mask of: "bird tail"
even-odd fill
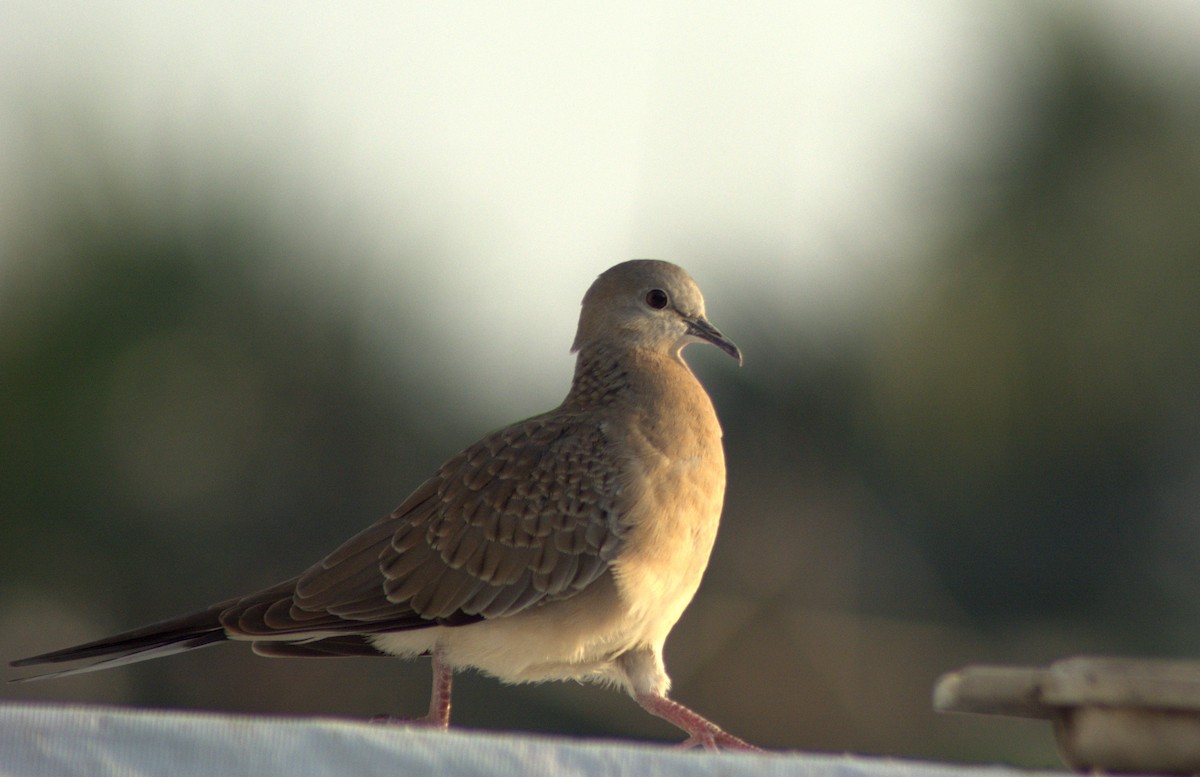
[[[14,679],[13,683],[67,676],[120,666],[182,652],[226,641],[228,637],[218,618],[228,602],[205,610],[177,617],[87,643],[10,662],[11,667],[21,667],[98,659],[86,665]]]

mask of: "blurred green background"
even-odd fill
[[[761,746],[1047,766],[1057,763],[1047,725],[933,714],[928,697],[938,674],[971,662],[1042,663],[1077,653],[1191,657],[1200,653],[1200,110],[1200,14],[1192,3],[922,4],[619,4],[603,13],[556,5],[306,5],[4,4],[0,14],[0,348],[0,648],[6,661],[159,619],[289,577],[395,505],[447,456],[490,429],[552,407],[566,391],[577,303],[596,273],[630,256],[659,256],[685,265],[705,289],[711,319],[746,351],[741,371],[710,349],[690,348],[688,357],[713,395],[726,432],[730,482],[722,531],[706,581],[666,647],[677,698]],[[424,662],[263,660],[231,646],[49,683],[3,686],[3,697],[298,714],[419,714],[429,699]],[[617,693],[567,684],[511,688],[469,675],[456,685],[455,721],[462,726],[666,740],[676,735]]]

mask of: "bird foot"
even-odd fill
[[[702,732],[694,733],[687,739],[674,746],[679,749],[688,750],[700,747],[712,751],[724,750],[751,752],[763,752],[762,748],[753,745],[719,728],[713,732]]]
[[[761,749],[725,731],[714,723],[681,704],[662,695],[654,694],[642,694],[635,697],[636,701],[649,712],[675,725],[690,736],[677,746],[684,749],[699,747],[714,751],[721,749],[754,752],[761,752]]]
[[[445,730],[449,729],[453,669],[443,661],[440,649],[436,648],[432,651],[433,687],[428,715],[417,718],[401,718],[384,714],[373,716],[369,722],[405,726],[424,727]]]
[[[370,723],[378,724],[440,729],[444,730],[448,728],[448,724],[444,723],[439,719],[433,716],[428,715],[415,718],[409,718],[394,716],[386,714],[377,714],[368,719]]]

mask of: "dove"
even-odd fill
[[[511,684],[566,680],[605,683],[628,692],[641,707],[687,733],[683,745],[742,750],[757,749],[668,696],[671,684],[662,659],[666,639],[697,591],[716,538],[726,481],[722,432],[711,400],[682,356],[687,345],[707,342],[742,363],[741,350],[708,321],[701,291],[684,269],[663,260],[624,261],[599,275],[583,298],[575,341],[576,364],[570,389],[559,407],[490,433],[449,459],[396,508],[291,580],[194,612],[96,641],[11,662],[16,667],[88,661],[85,665],[24,679],[39,679],[119,666],[225,642],[250,642],[254,652],[267,657],[432,656],[433,688],[428,715],[413,722],[448,728],[453,673],[472,668]]]

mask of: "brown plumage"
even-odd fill
[[[433,655],[435,679],[428,722],[448,726],[451,672],[471,666],[509,682],[569,679],[602,681],[624,688],[647,710],[676,724],[690,735],[687,743],[748,749],[748,744],[666,697],[670,684],[661,659],[664,641],[697,589],[714,541],[726,482],[720,430],[710,400],[682,358],[683,346],[705,340],[741,361],[739,349],[707,322],[701,293],[686,272],[667,262],[635,259],[602,273],[585,295],[574,347],[579,354],[571,390],[559,408],[493,432],[450,459],[388,516],[371,525],[293,580],[197,612],[91,643],[13,662],[17,666],[100,658],[91,665],[43,676],[47,677],[119,665],[228,640],[251,641],[256,652],[267,656]]]

